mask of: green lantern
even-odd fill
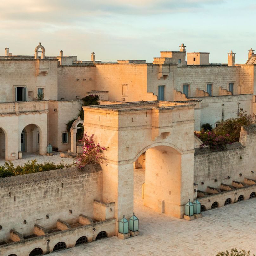
[[[47,153],[50,153],[48,154],[52,153],[52,145],[49,143],[47,147]]]
[[[191,201],[190,203],[190,198],[189,201],[185,206],[185,215],[188,216],[193,216],[194,214],[194,205]]]
[[[194,205],[194,214],[200,214],[201,212],[201,204],[196,198],[193,203]]]
[[[134,214],[133,212],[133,216],[129,219],[129,230],[134,232],[139,230],[139,220]]]
[[[128,221],[125,217],[125,215],[123,215],[123,217],[119,222],[119,227],[118,229],[119,233],[123,234],[127,234],[129,232],[128,227],[129,223],[128,225]]]

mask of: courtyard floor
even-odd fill
[[[58,252],[51,254],[54,256],[87,256],[104,255],[111,256],[128,255],[141,256],[152,255],[157,256],[161,255],[170,256],[214,256],[220,251],[233,248],[248,250],[256,254],[256,199],[241,202],[205,212],[203,214],[203,218],[192,221],[181,220],[177,219],[153,212],[148,208],[143,206],[141,195],[141,186],[144,181],[144,170],[135,170],[135,213],[140,221],[140,236],[125,240],[121,240],[116,237],[101,240],[63,251]]]
[[[220,251],[233,248],[248,250],[256,254],[256,199],[252,199],[205,212],[203,214],[203,218],[192,221],[188,221],[177,219],[153,212],[150,208],[144,207],[141,198],[141,186],[144,181],[144,170],[135,170],[135,213],[140,221],[140,236],[125,240],[121,240],[116,237],[100,240],[73,248],[57,252],[50,254],[53,256],[111,256],[129,255],[140,256],[145,255],[196,256],[214,256]],[[53,157],[40,156],[36,157],[39,162],[51,161],[56,162],[72,163],[73,159],[67,158],[62,160],[58,155]],[[31,156],[27,155],[24,160],[13,161],[15,165],[34,159],[34,155]],[[0,166],[5,162],[0,161]]]

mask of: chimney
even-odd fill
[[[186,47],[183,42],[179,47],[180,47],[180,52],[186,52]]]
[[[61,50],[60,53],[60,60],[59,58],[60,65],[62,65],[63,57],[63,50]]]
[[[248,56],[248,61],[252,56],[253,54],[254,56],[254,51],[256,51],[251,48],[249,51]]]
[[[9,48],[5,48],[5,56],[9,56]]]
[[[93,51],[91,54],[91,61],[94,62],[95,62],[95,53]]]
[[[232,49],[230,53],[228,53],[228,66],[235,66],[235,54],[237,53],[233,53]]]

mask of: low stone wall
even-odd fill
[[[97,239],[97,235],[104,230],[107,234],[107,238],[115,235],[116,221],[115,219],[110,219],[102,222],[97,222],[93,224],[71,228],[67,230],[63,231],[58,231],[41,236],[25,239],[19,242],[4,245],[0,245],[0,256],[8,256],[13,254],[19,256],[26,256],[30,254],[30,252],[36,248],[40,248],[43,252],[43,254],[53,252],[55,245],[60,242],[65,243],[67,249],[76,246],[78,239],[82,237],[86,237],[87,241],[91,242]]]
[[[235,203],[239,201],[242,201],[240,196],[243,196],[243,200],[247,200],[256,196],[256,185],[252,185],[252,186],[241,188],[235,189],[237,190],[225,191],[221,192],[221,193],[209,195],[202,198],[198,198],[198,199],[203,207],[201,208],[207,210],[213,209],[212,208],[213,203],[217,203],[215,208],[220,207],[222,207],[228,204],[226,199],[230,199],[230,203]]]
[[[34,225],[37,224],[47,229],[54,227],[58,219],[62,219],[68,222],[78,220],[80,214],[93,218],[93,206],[94,200],[102,201],[102,172],[100,166],[87,166],[83,171],[79,170],[74,167],[51,171],[5,178],[0,179],[0,226],[2,226],[0,233],[0,242],[9,238],[11,228],[26,236],[33,234]]]

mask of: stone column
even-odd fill
[[[76,147],[76,139],[77,129],[73,129],[72,127],[71,132],[71,151],[72,153],[76,153],[77,152]]]

